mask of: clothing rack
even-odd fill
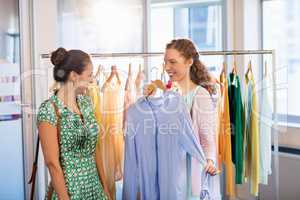
[[[232,51],[199,51],[198,53],[201,55],[209,56],[210,55],[224,55],[222,56],[231,55],[238,55],[265,54],[270,54],[274,55],[275,54],[274,50],[234,50]],[[161,56],[165,54],[162,52],[152,52],[150,53],[90,53],[90,56],[93,57],[97,58],[101,58],[128,57],[146,57]],[[41,54],[41,57],[42,59],[49,58],[51,54]]]
[[[223,56],[227,56],[234,55],[232,56],[241,55],[272,55],[272,79],[273,89],[272,93],[273,97],[273,125],[272,132],[273,136],[274,154],[274,160],[273,164],[275,173],[273,171],[273,175],[275,175],[275,182],[276,200],[279,200],[279,159],[278,155],[279,151],[278,144],[278,128],[277,105],[277,90],[276,79],[277,81],[276,72],[276,57],[275,50],[231,50],[227,51],[200,51],[198,52],[200,56],[211,56],[216,55]],[[151,52],[147,53],[90,53],[91,58],[112,58],[133,57],[146,57],[162,56],[165,54],[162,52]],[[41,54],[41,59],[46,59],[50,58],[51,54]],[[265,65],[260,65],[263,67]]]

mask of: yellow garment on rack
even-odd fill
[[[232,198],[235,197],[234,176],[234,170],[232,161],[231,138],[230,120],[229,105],[228,92],[227,87],[228,89],[228,84],[226,76],[223,72],[220,77],[220,95],[218,109],[219,120],[218,125],[218,165],[221,170],[222,164],[223,162],[225,167],[226,190],[226,195],[227,195]]]
[[[255,84],[252,72],[251,74],[246,74],[246,87],[245,110],[245,129],[244,136],[245,134],[244,144],[245,164],[245,179],[249,178],[250,182],[250,191],[253,196],[258,196],[259,187],[260,167],[259,132],[259,114],[258,110],[257,97],[255,89]]]
[[[94,84],[95,85],[90,86],[88,92],[88,94],[91,98],[94,112],[97,123],[100,129],[99,130],[99,135],[101,135],[102,131],[102,123],[101,108],[100,104],[101,106],[100,99],[101,101],[100,93],[100,89],[98,85]],[[104,189],[108,188],[107,186],[105,174],[104,176],[103,171],[103,158],[100,156],[102,156],[100,153],[100,147],[99,140],[98,140],[95,151],[97,156],[95,158],[97,164],[97,168],[99,176],[100,179]],[[98,165],[100,165],[102,166],[98,166]]]
[[[120,96],[120,92],[121,86],[120,84],[107,83],[103,90],[102,109],[102,128],[103,132],[99,137],[99,144],[100,150],[103,160],[104,172],[106,179],[107,185],[111,196],[114,200],[116,191],[115,182],[121,179],[123,175],[124,141],[123,133],[122,129],[123,123],[123,102]]]

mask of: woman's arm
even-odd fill
[[[216,171],[215,167],[216,157],[216,149],[217,151],[216,142],[216,125],[217,119],[216,110],[213,104],[210,94],[203,88],[199,91],[199,92],[195,97],[195,104],[193,108],[193,117],[196,124],[199,136],[200,142],[201,145],[204,151],[205,155],[207,159],[207,165],[204,169],[211,174],[214,174]]]
[[[41,122],[38,126],[40,140],[44,156],[45,162],[49,170],[51,178],[51,183],[60,200],[68,200],[71,198],[69,198],[66,186],[62,169],[60,165],[59,158],[59,148],[57,132],[57,128],[49,123],[47,122]]]

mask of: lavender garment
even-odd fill
[[[126,121],[125,150],[125,164],[124,175],[123,200],[130,200],[135,199],[139,195],[141,200],[180,200],[187,199],[187,156],[188,154],[196,158],[199,163],[200,168],[203,168],[206,163],[206,159],[198,141],[194,134],[190,116],[182,99],[176,92],[165,92],[162,97],[156,98],[148,98],[142,97],[128,109]]]

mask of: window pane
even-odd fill
[[[142,34],[143,26],[143,7],[142,5],[143,1],[139,0],[132,0],[128,1],[118,0],[106,0],[102,1],[92,0],[79,1],[67,0],[60,0],[58,3],[58,7],[60,30],[60,45],[61,45],[67,48],[76,48],[91,52],[111,53],[112,52],[141,52],[143,44]]]
[[[209,3],[209,1],[199,1],[199,3],[189,4],[185,4],[183,0],[181,4],[177,2],[173,1],[166,4],[153,3],[151,10],[151,50],[156,51],[163,52],[166,44],[174,38],[188,38],[192,40],[198,48],[199,51],[218,50],[222,50],[222,5],[218,3]],[[201,59],[208,67],[213,74],[217,75],[222,62],[222,56],[202,56]],[[156,66],[160,66],[163,60],[156,59]]]
[[[300,25],[300,0],[279,0],[275,1],[267,1],[263,2],[263,44],[266,49],[276,49],[278,83],[281,88],[286,87],[286,92],[285,96],[280,96],[278,104],[278,111],[284,114],[300,116],[300,107],[298,103],[300,96],[298,86],[300,83],[299,79],[300,75]]]

